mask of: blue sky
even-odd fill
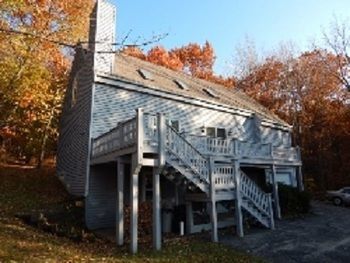
[[[213,44],[217,58],[215,69],[217,73],[227,73],[235,51],[235,47],[244,41],[246,37],[255,41],[258,50],[270,50],[274,48],[281,42],[293,41],[301,50],[307,49],[312,40],[321,38],[322,27],[327,28],[334,16],[344,19],[348,19],[350,14],[350,0],[344,0],[245,0],[162,0],[109,0],[117,6],[117,36],[122,37],[132,30],[130,39],[135,39],[139,36],[148,39],[154,34],[169,33],[168,37],[159,43],[168,49],[181,46],[191,42],[203,43],[207,40]]]

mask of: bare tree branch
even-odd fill
[[[130,34],[132,31],[130,30],[126,36],[125,36],[121,42],[107,43],[103,41],[98,41],[92,42],[86,41],[82,41],[76,44],[73,44],[55,40],[47,37],[46,36],[38,35],[33,33],[15,30],[13,29],[8,29],[0,28],[0,32],[5,32],[3,33],[22,35],[31,37],[45,41],[62,46],[73,48],[76,48],[78,44],[108,44],[112,46],[127,47],[140,47],[147,46],[152,44],[157,43],[168,36],[168,33],[161,34],[152,36],[153,37],[149,40],[145,40],[144,42],[139,43],[138,44],[136,40],[133,44],[125,44],[126,40],[128,39]],[[119,51],[111,51],[108,50],[104,51],[100,51],[97,53],[116,53]]]

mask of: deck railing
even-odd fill
[[[94,139],[92,143],[92,157],[98,157],[110,153],[114,151],[123,149],[135,144],[137,131],[136,130],[136,117],[133,118],[120,123],[116,127]]]
[[[214,175],[215,190],[227,189],[231,189],[235,188],[234,168],[232,165],[222,164],[215,164],[213,173]]]
[[[256,158],[271,159],[272,154],[271,149],[271,144],[265,143],[253,143],[241,141],[237,142],[238,148],[238,155],[244,158]]]
[[[222,156],[249,159],[282,160],[280,161],[300,161],[300,154],[297,148],[280,148],[274,147],[269,143],[254,143],[232,139],[213,138],[208,136],[204,136],[189,134],[182,135],[197,151],[206,156]],[[136,143],[137,131],[137,121],[135,117],[120,123],[116,127],[94,139],[92,143],[92,157],[96,157],[131,146]],[[141,123],[143,123],[143,137],[144,145],[151,146],[158,146],[158,140],[157,115],[149,113],[145,113],[141,115],[143,119]]]
[[[156,146],[158,143],[158,135],[157,120],[157,116],[153,114],[148,113],[144,113],[144,117],[143,121],[144,125],[144,144],[150,146]]]
[[[280,148],[274,147],[273,150],[273,157],[274,159],[287,160],[293,161],[294,160],[300,160],[298,148],[294,147],[286,148]]]
[[[189,134],[185,136],[188,141],[193,145],[202,153],[208,155],[233,155],[235,151],[234,147],[234,141],[232,140],[228,140],[220,138],[214,138],[206,136],[201,136]]]

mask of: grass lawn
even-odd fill
[[[80,213],[71,212],[73,208],[68,205],[70,198],[54,174],[54,168],[47,168],[39,170],[30,168],[8,167],[0,167],[0,262],[79,262],[83,261],[110,262],[262,262],[262,260],[240,253],[220,244],[215,244],[205,241],[199,237],[195,237],[169,240],[163,247],[162,252],[155,252],[147,246],[141,247],[140,252],[135,256],[128,254],[128,247],[118,247],[112,242],[100,238],[76,240],[47,232],[39,228],[26,224],[23,220],[18,218],[18,214],[25,213],[37,213],[41,211],[49,211],[57,209],[66,213],[65,219],[60,221],[64,229],[83,229],[81,218],[75,218]]]

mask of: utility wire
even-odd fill
[[[75,48],[80,44],[108,44],[112,46],[129,47],[138,47],[147,46],[156,43],[160,41],[168,36],[168,33],[153,36],[151,39],[140,43],[126,44],[125,43],[128,38],[131,31],[127,34],[127,36],[123,38],[122,42],[108,43],[101,41],[90,42],[88,41],[81,41],[76,44],[73,44],[55,40],[51,39],[47,37],[41,36],[33,33],[21,31],[13,29],[8,29],[0,28],[0,32],[4,32],[4,33],[21,35],[28,36],[46,41],[52,43],[62,46],[73,48]],[[97,53],[116,53],[119,51],[115,51],[112,50],[108,51],[100,51]]]

